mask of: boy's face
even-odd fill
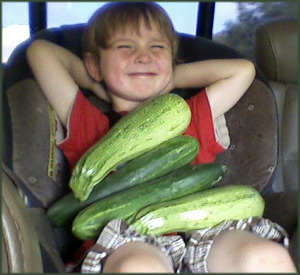
[[[139,35],[134,28],[126,28],[124,32],[120,30],[113,35],[109,42],[110,46],[106,49],[100,49],[100,73],[107,87],[108,91],[112,97],[113,101],[118,101],[126,107],[144,101],[149,98],[160,94],[170,83],[173,75],[172,56],[170,43],[166,38],[159,30],[153,22],[151,22],[151,29],[147,29],[146,24],[142,20]]]

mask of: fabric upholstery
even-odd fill
[[[12,160],[13,170],[23,182],[31,191],[34,196],[38,199],[44,208],[47,208],[67,191],[66,180],[66,163],[62,154],[58,149],[55,144],[59,130],[59,123],[55,116],[42,92],[36,82],[31,79],[25,79],[15,84],[7,90],[7,96],[11,119],[12,143],[13,143]]]
[[[294,83],[298,82],[298,23],[296,19],[290,19],[288,20],[284,20],[265,23],[258,27],[254,39],[254,48],[258,65],[263,71],[265,75],[269,80],[287,83]]]
[[[272,177],[277,165],[278,145],[277,141],[278,137],[277,127],[278,123],[274,96],[268,87],[259,80],[255,80],[245,94],[235,106],[225,114],[226,119],[230,134],[231,142],[228,150],[217,157],[217,162],[227,166],[228,170],[223,179],[219,185],[236,184],[243,184],[251,186],[262,192],[274,178]]]
[[[279,113],[280,145],[281,150],[279,153],[279,166],[283,169],[276,174],[277,181],[274,186],[275,191],[292,190],[298,190],[298,96],[298,21],[294,19],[275,21],[263,24],[257,28],[254,38],[254,46],[257,63],[269,80],[270,85],[275,95]]]

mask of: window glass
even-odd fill
[[[83,23],[87,22],[90,17],[96,9],[108,2],[47,2],[47,12],[48,27],[55,27],[67,24]],[[173,22],[174,26],[177,31],[186,33],[195,34],[196,30],[198,3],[196,2],[156,2],[160,5],[166,10],[170,17]]]
[[[47,2],[47,28],[54,27],[58,27],[62,25],[69,24],[86,23],[96,9],[100,8],[102,6],[108,2]]]
[[[30,37],[29,25],[28,6],[28,2],[2,2],[2,63],[6,63],[11,53],[16,46],[25,40]]]
[[[215,9],[215,13],[213,29],[213,39],[221,43],[223,43],[238,50],[250,59],[254,59],[253,47],[252,44],[253,34],[257,25],[263,22],[288,17],[298,17],[298,2],[286,1],[288,2],[216,2]]]
[[[198,2],[156,2],[164,8],[169,15],[173,23],[174,27],[176,31],[191,34],[196,34],[197,21],[198,7]]]
[[[29,21],[28,2],[2,2],[2,62],[6,62],[14,48],[30,36]],[[47,2],[47,27],[56,27],[67,24],[85,23],[96,9],[108,2]],[[191,34],[195,34],[196,30],[198,7],[198,2],[156,2],[160,5],[167,11],[177,31]]]

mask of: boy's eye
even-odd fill
[[[156,44],[158,45],[152,45],[151,48],[156,48],[161,49],[165,48],[164,45],[160,45]]]
[[[118,45],[117,48],[124,49],[122,48],[127,49],[129,49],[133,46],[129,45]]]

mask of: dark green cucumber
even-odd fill
[[[186,101],[181,97],[175,94],[165,94],[148,101],[143,104],[119,120],[100,141],[93,146],[83,155],[74,168],[70,182],[70,187],[73,191],[75,196],[84,202],[87,199],[95,185],[99,184],[105,176],[115,169],[118,165],[134,158],[157,146],[167,140],[180,135],[187,129],[191,119],[191,111]]]
[[[137,212],[134,217],[130,219],[129,223],[134,226],[136,230],[143,234],[150,234],[159,235],[172,232],[185,232],[200,229],[213,227],[222,222],[228,220],[238,220],[256,216],[261,217],[264,210],[264,200],[258,191],[251,187],[243,185],[232,185],[216,188],[214,188],[178,198],[168,202],[164,202],[146,207]]]
[[[50,220],[51,224],[57,227],[65,226],[71,223],[80,210],[99,200],[111,195],[117,192],[141,183],[149,181],[169,173],[193,161],[199,153],[199,144],[198,140],[190,136],[179,136],[166,141],[142,155],[128,162],[114,173],[109,175],[102,180],[101,184],[95,186],[89,197],[86,201],[81,202],[74,196],[72,192],[63,197],[48,209],[47,214]]]
[[[194,165],[188,164],[164,176],[143,184],[137,185],[105,198],[89,206],[80,212],[73,221],[72,233],[80,239],[91,239],[97,237],[103,228],[110,220],[117,219],[125,219],[143,207],[160,202],[169,200],[180,197],[202,190],[210,188],[216,184],[222,177],[224,173],[224,167],[215,163],[213,164],[200,164]]]

